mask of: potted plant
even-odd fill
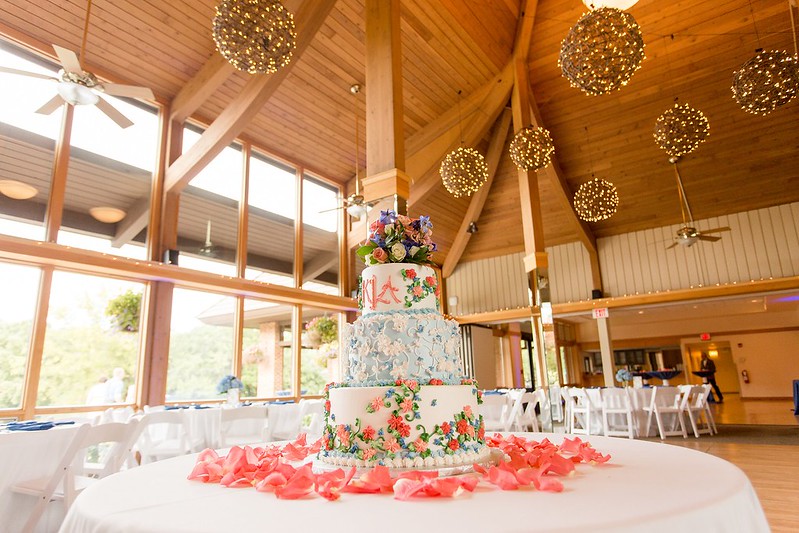
[[[227,394],[226,403],[231,406],[238,406],[240,403],[240,394],[243,384],[241,380],[235,376],[231,375],[225,375],[220,381],[217,386],[217,392],[220,394]]]

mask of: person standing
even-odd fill
[[[715,377],[716,367],[714,362],[709,358],[707,353],[702,352],[701,357],[701,370],[710,373],[706,378],[708,383],[711,385],[716,396],[716,400],[719,404],[723,402],[723,396],[716,382]]]
[[[112,378],[106,382],[106,403],[121,403],[125,398],[123,394],[124,388],[124,382],[125,372],[123,368],[118,367],[113,370]]]

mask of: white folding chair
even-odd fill
[[[682,412],[687,414],[696,439],[703,433],[712,435],[713,431],[705,413],[705,404],[708,392],[703,386],[681,385],[679,388],[682,394],[681,405]]]
[[[308,436],[309,441],[318,439],[322,436],[324,421],[324,402],[320,399],[301,399],[299,403],[300,407],[301,431]]]
[[[681,408],[681,394],[678,388],[674,387],[653,387],[650,405],[643,408],[647,413],[646,431],[648,436],[653,414],[655,417],[659,434],[661,439],[670,436],[682,435],[686,439],[687,435]],[[673,420],[670,428],[666,429],[664,422],[664,416],[673,416]],[[677,429],[678,422],[680,429]]]
[[[221,409],[221,417],[219,441],[221,447],[225,448],[236,445],[240,445],[261,443],[266,441],[267,413],[267,406],[243,406],[238,408]]]
[[[300,405],[296,403],[289,403],[287,404],[272,404],[268,405],[267,441],[293,440],[297,438],[301,431]]]
[[[592,429],[592,423],[601,419],[601,407],[594,404],[585,389],[572,387],[568,389],[568,405],[567,410],[570,414],[569,427],[569,432],[573,434],[582,434],[589,435],[593,433],[597,434],[602,431],[601,424],[594,424]]]
[[[631,439],[634,439],[634,430],[633,409],[631,401],[626,389],[622,388],[605,388],[600,390],[602,405],[602,413],[604,432],[604,436],[626,436]]]
[[[549,431],[553,431],[553,417],[550,400],[546,391],[542,388],[538,388],[533,393],[537,398],[537,403],[539,407],[541,419],[541,424],[539,430]]]
[[[167,458],[188,454],[191,450],[186,423],[182,410],[176,410],[151,410],[143,414],[140,419],[140,436],[137,442],[137,447],[141,457],[141,465]]]
[[[526,393],[525,389],[510,389],[507,394],[509,403],[509,408],[507,411],[507,415],[504,420],[502,431],[521,431],[522,429],[521,418],[523,411],[524,396]]]
[[[75,429],[69,428],[54,430],[72,433],[73,435],[60,458],[54,470],[46,477],[20,482],[10,487],[11,492],[33,496],[37,498],[37,502],[33,508],[22,530],[23,533],[28,533],[32,532],[44,513],[49,502],[55,499],[65,499],[63,495],[59,497],[54,496],[59,486],[63,482],[76,455],[79,450],[90,427],[88,424],[84,424]],[[69,498],[74,498],[70,488]]]
[[[569,415],[568,413],[564,414],[563,408],[564,400],[567,400],[567,387],[562,388],[558,385],[554,385],[549,388],[549,403],[552,422],[564,422],[565,425],[568,425]]]
[[[702,387],[704,391],[705,395],[704,404],[705,414],[710,427],[711,427],[713,434],[718,434],[712,411],[710,405],[709,398],[711,393],[712,387],[710,384],[703,384]]]
[[[484,426],[486,431],[506,431],[505,428],[510,412],[510,400],[508,394],[487,394],[483,393],[482,402],[478,407],[478,411],[483,418]]]
[[[534,392],[525,392],[521,398],[522,410],[517,418],[517,423],[519,430],[525,431],[540,432],[536,410],[536,407],[545,395],[537,394],[538,391]]]

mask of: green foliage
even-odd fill
[[[16,323],[0,323],[0,408],[18,408],[21,404],[25,369],[32,326],[32,322],[30,320]]]
[[[142,294],[131,290],[128,290],[109,301],[104,314],[112,318],[115,325],[120,331],[135,332],[139,331],[139,324],[141,309]]]

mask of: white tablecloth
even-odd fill
[[[459,498],[416,499],[404,502],[394,500],[390,494],[370,495],[344,493],[337,503],[315,496],[300,500],[278,500],[273,494],[247,489],[234,489],[187,480],[196,456],[186,456],[155,463],[111,476],[84,491],[72,506],[60,533],[194,532],[299,531],[351,532],[355,528],[378,528],[385,532],[430,529],[494,532],[565,531],[639,531],[672,533],[681,531],[758,533],[768,531],[766,520],[750,482],[736,466],[708,454],[670,445],[596,436],[589,441],[600,451],[614,456],[609,464],[602,466],[578,465],[576,475],[564,479],[565,491],[559,494],[531,490],[505,491],[483,488]],[[523,434],[538,441],[545,436],[559,443],[563,434]]]
[[[0,530],[4,533],[15,533],[21,531],[37,501],[35,497],[12,492],[11,487],[18,483],[49,476],[53,473],[78,430],[78,425],[68,425],[42,431],[0,433]],[[64,515],[63,507],[60,502],[55,502],[49,506],[36,531],[53,531]]]

